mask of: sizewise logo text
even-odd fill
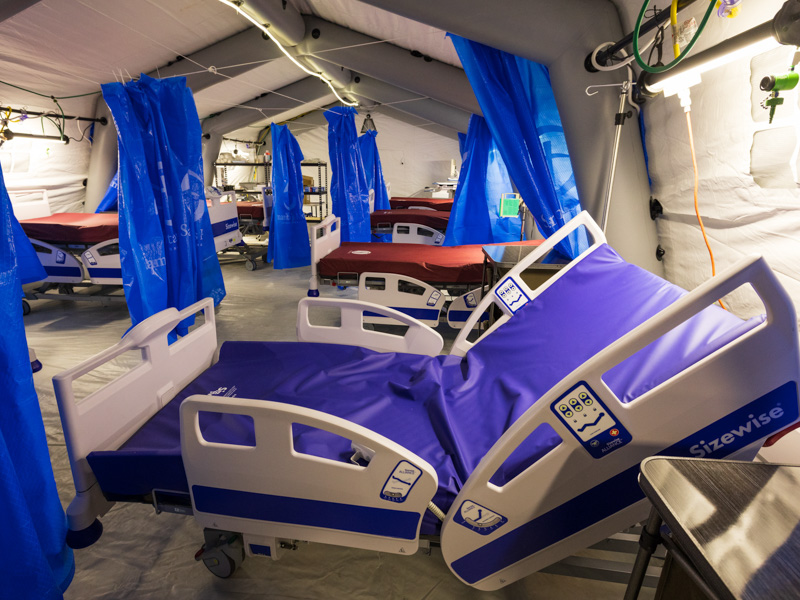
[[[784,416],[784,410],[778,405],[766,412],[759,414],[757,417],[753,414],[747,415],[747,421],[716,438],[708,441],[702,440],[689,448],[689,452],[696,457],[701,458],[718,451],[722,450],[728,445],[733,443],[739,439],[748,437],[753,434],[759,429]]]

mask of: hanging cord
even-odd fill
[[[686,115],[692,162],[694,173],[694,206],[696,215],[705,243],[710,259],[711,265],[712,277],[716,275],[714,258],[699,210],[698,198],[699,182],[699,175],[694,144],[693,138],[691,118],[690,116],[691,112],[687,110]],[[720,298],[718,302],[723,309],[728,310]]]

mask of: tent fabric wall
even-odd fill
[[[484,118],[473,114],[470,120],[467,136],[463,146],[463,161],[445,236],[444,245],[448,246],[518,241],[521,227],[521,218],[500,218],[500,201],[503,194],[513,193],[513,188],[505,164]]]
[[[435,181],[441,181],[449,175],[451,159],[456,161],[457,165],[461,163],[457,140],[418,127],[412,126],[384,114],[378,114],[373,111],[372,117],[379,134],[375,140],[381,159],[382,172],[389,196],[409,196]],[[327,130],[324,126],[311,129],[306,128],[293,130],[306,157],[323,157],[328,156]],[[360,127],[361,123],[357,119],[356,123]]]
[[[32,250],[26,238],[16,236],[14,215],[0,171],[0,226],[3,230],[0,245],[0,308],[3,315],[3,326],[0,330],[0,384],[3,390],[0,429],[0,525],[9,544],[3,560],[3,597],[16,598],[59,599],[72,580],[75,566],[72,552],[66,545],[66,519],[60,503],[50,460],[42,417],[34,387],[20,304],[20,266],[17,258],[27,250],[17,244],[27,244],[28,254]]]
[[[4,172],[8,191],[12,193],[32,189],[47,189],[51,212],[83,212],[85,193],[84,182],[87,176],[91,145],[86,136],[81,142],[71,140],[69,144],[62,144],[49,140],[44,140],[17,138],[0,146],[0,164]],[[30,118],[18,123],[11,123],[9,127],[13,132],[38,134],[42,134],[42,125],[39,119]],[[79,126],[73,121],[66,121],[66,133],[77,139],[81,139],[81,131],[86,125]],[[45,121],[44,131],[48,135],[57,135],[56,128]]]
[[[273,262],[273,268],[280,269],[307,266],[311,264],[309,236],[303,209],[304,190],[301,163],[304,157],[296,140],[286,126],[277,125],[273,123],[271,127],[272,137],[272,173],[273,207],[270,218],[268,249],[268,260]]]
[[[113,115],[119,138],[119,170],[120,254],[125,295],[133,324],[168,307],[185,308],[201,298],[212,297],[217,305],[225,295],[220,267],[216,255],[203,186],[200,125],[191,92],[185,85],[185,78],[154,79],[142,74],[142,79],[125,84],[113,83],[102,85],[103,95]],[[176,333],[185,334],[193,318],[181,324]]]
[[[331,176],[330,193],[333,214],[341,218],[341,240],[347,242],[368,242],[371,234],[369,214],[368,191],[354,120],[356,110],[350,107],[335,107],[324,112],[328,124],[328,136]]]
[[[496,142],[518,189],[544,236],[551,235],[581,210],[574,176],[547,69],[541,65],[457,36],[450,35]],[[575,257],[586,244],[585,235],[572,237],[559,246],[567,254]]]
[[[800,107],[800,95],[796,90],[785,95],[785,104],[777,109],[775,122],[770,126],[767,112],[760,105],[767,95],[758,88],[761,78],[768,74],[785,72],[792,63],[794,48],[783,47],[764,54],[743,58],[703,74],[701,83],[691,88],[693,133],[699,172],[699,208],[719,272],[749,254],[763,254],[796,304],[800,306],[800,191],[795,181],[781,187],[764,187],[755,180],[752,161],[756,135],[788,127],[795,133]],[[694,211],[693,173],[685,114],[677,98],[657,96],[644,105],[652,194],[663,205],[664,213],[657,221],[659,243],[665,251],[663,258],[666,278],[686,289],[692,289],[711,277],[710,261]],[[748,4],[735,19],[711,19],[692,54],[698,53],[772,18],[783,4],[783,0],[763,0]],[[764,313],[763,305],[748,286],[724,298],[725,305],[736,315],[745,318]],[[632,24],[641,5],[639,1],[623,0],[621,7],[626,23]],[[779,158],[776,147],[773,157],[776,167],[792,174],[797,168],[796,158]],[[680,13],[681,20],[700,16],[707,6],[697,3]]]

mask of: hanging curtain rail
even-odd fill
[[[107,125],[109,120],[105,117],[95,118],[83,117],[68,115],[64,115],[54,112],[39,112],[0,106],[0,112],[4,113],[9,112],[13,114],[27,115],[33,117],[40,117],[44,116],[57,118],[61,118],[67,120],[73,120],[99,123],[102,125]]]
[[[620,50],[631,44],[633,40],[633,31],[603,51],[597,53],[596,58],[597,63],[603,66],[607,66],[608,59]],[[669,20],[670,14],[669,9],[662,10],[649,20],[644,22],[640,29],[640,35],[644,35]],[[592,72],[598,72],[593,66],[591,60],[591,53],[586,57],[584,65],[587,71]],[[679,0],[678,5],[678,12],[692,4],[697,0]]]

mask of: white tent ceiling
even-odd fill
[[[66,96],[96,92],[102,83],[134,77],[143,72],[154,72],[180,57],[185,57],[248,28],[249,23],[230,8],[215,0],[172,0],[165,2],[150,0],[40,0],[0,24],[0,58],[4,66],[0,80],[47,95]],[[459,66],[458,57],[443,31],[353,0],[290,0],[302,14],[311,14],[405,49],[418,51],[446,64]],[[201,118],[245,103],[267,92],[273,92],[306,76],[286,59],[274,59],[235,77],[226,76],[224,68],[219,70],[219,83],[195,92],[195,98]],[[50,100],[4,85],[0,85],[0,104],[39,110],[55,109]],[[87,115],[93,113],[96,96],[61,100],[61,105],[67,113]],[[330,97],[299,106],[287,105],[287,119],[331,103]],[[269,120],[262,119],[245,128],[254,133]],[[197,64],[197,72],[215,65]],[[253,56],[252,62],[258,64],[259,57]]]

